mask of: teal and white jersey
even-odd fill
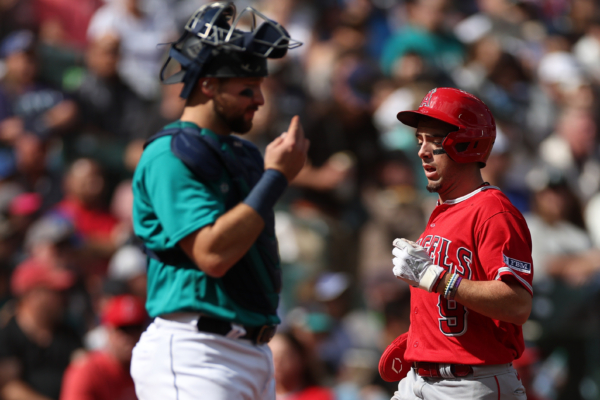
[[[224,167],[219,179],[211,182],[202,182],[171,150],[172,136],[163,136],[151,142],[145,149],[135,172],[132,185],[134,196],[133,212],[134,230],[137,236],[142,239],[146,247],[156,252],[179,249],[178,242],[190,234],[214,222],[226,212],[225,204],[228,192],[233,188],[234,183]],[[211,278],[190,261],[182,261],[176,265],[169,265],[148,257],[148,294],[146,307],[151,317],[174,312],[196,312],[249,326],[280,323],[276,314],[263,313],[249,310],[234,300],[226,290],[224,278]],[[277,289],[269,279],[265,264],[255,251],[245,266],[254,269],[253,273],[260,281],[261,289],[274,305],[278,302]],[[164,128],[193,128],[202,135],[210,135],[219,141],[223,149],[236,156],[227,137],[222,137],[206,129],[200,129],[194,123],[178,121]],[[279,263],[277,259],[275,268],[279,270]],[[247,289],[257,291],[254,286]]]

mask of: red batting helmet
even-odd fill
[[[445,138],[442,143],[443,150],[434,152],[434,154],[446,153],[453,160],[460,163],[481,162],[484,167],[490,153],[496,137],[496,128],[494,119],[490,110],[480,99],[464,91],[452,88],[437,88],[430,91],[424,98],[417,111],[403,111],[398,113],[397,117],[402,123],[416,128],[420,117],[425,116],[440,120],[456,127],[457,130],[450,132]]]

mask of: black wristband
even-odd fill
[[[261,178],[253,188],[247,197],[245,198],[244,203],[251,207],[265,220],[267,220],[269,215],[272,211],[276,203],[287,187],[288,182],[285,176],[279,171],[272,169],[267,169],[263,174]]]

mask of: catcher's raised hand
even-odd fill
[[[393,262],[393,272],[396,277],[405,281],[411,285],[431,292],[435,289],[438,280],[444,269],[438,265],[434,265],[427,252],[424,248],[413,242],[403,238],[394,240],[392,254],[394,255]]]
[[[287,132],[284,133],[274,140],[267,146],[264,157],[265,169],[274,169],[279,171],[287,178],[288,182],[293,180],[295,177],[304,166],[307,156],[307,152],[311,142],[305,137],[303,129],[298,116],[294,116],[291,121]]]

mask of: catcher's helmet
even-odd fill
[[[480,162],[484,167],[495,141],[496,133],[495,121],[489,108],[478,98],[464,91],[452,88],[437,88],[430,91],[424,98],[417,111],[403,111],[398,113],[397,117],[402,123],[416,128],[421,117],[425,116],[433,118],[455,126],[457,130],[450,132],[442,142],[442,150],[435,151],[434,154],[441,154],[446,153],[453,160],[460,163]]]
[[[230,2],[214,2],[202,6],[194,13],[185,26],[185,31],[178,41],[171,45],[168,58],[162,68],[160,75],[161,81],[166,84],[184,82],[184,88],[179,96],[186,98],[201,77],[261,77],[268,76],[266,58],[282,58],[288,50],[302,45],[302,43],[291,39],[286,30],[278,23],[269,19],[251,7],[246,7],[236,18],[236,6]],[[172,57],[181,64],[181,70],[168,78],[164,78],[164,72]],[[243,31],[237,28],[241,18],[245,14],[251,17],[250,31]],[[265,21],[260,26],[256,26],[256,16]]]

